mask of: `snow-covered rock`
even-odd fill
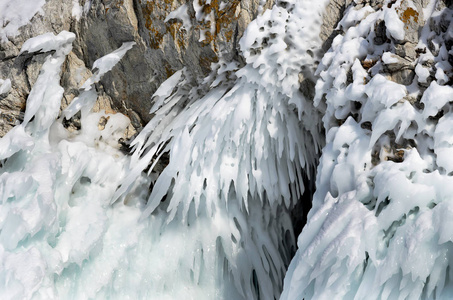
[[[448,299],[452,297],[451,266],[451,235],[445,230],[453,216],[450,212],[452,180],[450,114],[453,88],[444,75],[451,78],[450,37],[452,10],[435,1],[421,3],[401,0],[386,2],[372,11],[366,6],[351,5],[341,22],[343,33],[335,38],[330,49],[325,55],[317,71],[319,78],[317,82],[315,99],[320,103],[325,99],[327,107],[323,120],[327,136],[327,142],[320,160],[312,209],[309,214],[307,224],[298,240],[299,249],[288,270],[282,299]],[[388,40],[376,39],[378,33],[386,32]],[[361,15],[355,11],[365,9],[369,13]],[[351,23],[351,14],[357,19]]]

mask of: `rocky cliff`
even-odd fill
[[[26,18],[18,18],[21,13],[15,10],[21,5],[6,1],[0,14],[0,22],[4,24],[0,31],[1,35],[0,50],[0,79],[10,79],[12,88],[0,94],[1,124],[1,135],[3,135],[22,118],[27,97],[39,73],[40,67],[48,53],[19,53],[23,43],[31,37],[48,32],[58,33],[64,30],[77,34],[73,51],[69,54],[63,69],[61,85],[65,88],[62,108],[66,107],[79,92],[79,87],[93,74],[92,65],[96,59],[118,48],[124,42],[134,41],[136,45],[113,71],[106,75],[96,86],[100,96],[95,108],[121,112],[130,118],[134,128],[139,130],[150,119],[151,97],[161,83],[177,71],[185,67],[193,74],[194,80],[205,77],[211,71],[211,64],[222,61],[241,60],[238,50],[238,42],[248,24],[260,13],[272,5],[271,0],[221,1],[166,1],[128,0],[94,1],[51,0],[37,2],[31,6]]]

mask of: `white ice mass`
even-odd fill
[[[320,36],[323,15],[330,1],[291,0],[278,3],[250,23],[239,44],[245,65],[220,59],[209,76],[198,83],[185,68],[176,72],[162,84],[152,97],[151,120],[131,143],[132,154],[121,152],[117,143],[130,122],[126,115],[91,111],[98,97],[95,86],[135,45],[126,41],[120,48],[97,59],[93,65],[93,75],[80,86],[79,95],[61,112],[60,107],[63,94],[60,72],[76,36],[72,32],[46,33],[25,41],[20,53],[46,53],[46,59],[28,97],[24,120],[0,139],[0,299],[402,299],[453,299],[453,109],[452,66],[453,10],[433,0],[422,11],[411,0],[383,1],[380,7],[354,0],[345,10],[330,48],[323,54]],[[418,42],[413,78],[409,84],[398,83],[389,70],[396,70],[400,62],[399,50],[408,36],[410,18],[401,18],[401,11],[417,11],[417,17],[426,20]],[[16,3],[0,0],[0,40],[20,33],[20,29],[38,12],[45,1],[20,0]],[[299,237],[295,237],[291,213],[312,180],[316,186],[308,221]],[[62,123],[80,113],[81,130],[69,131]],[[190,28],[186,6],[182,6],[167,18],[179,18]],[[314,83],[311,98],[299,88],[304,80]],[[11,79],[0,79],[0,94],[10,93]],[[163,158],[170,160],[162,172],[153,170]],[[385,32],[378,36],[380,24],[385,24]]]

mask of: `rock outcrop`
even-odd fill
[[[34,2],[28,13],[30,20],[15,21],[13,3],[6,6],[0,19],[4,25],[0,30],[0,80],[11,80],[11,90],[0,93],[0,108],[2,112],[0,122],[0,136],[4,135],[11,127],[21,121],[27,97],[47,54],[43,53],[31,55],[19,52],[23,43],[31,37],[48,32],[58,33],[64,30],[73,32],[77,35],[73,50],[68,57],[63,70],[61,85],[65,88],[63,108],[78,94],[78,88],[92,73],[91,67],[95,60],[119,47],[124,42],[135,41],[136,45],[112,72],[106,75],[96,87],[100,95],[96,108],[122,112],[129,117],[134,127],[139,130],[150,119],[151,97],[161,83],[176,71],[185,67],[193,74],[193,78],[202,78],[210,72],[212,63],[217,62],[221,59],[227,61],[240,60],[237,44],[247,25],[261,12],[271,6],[272,1],[253,0],[241,1],[194,1],[120,0],[97,1],[79,0],[50,0]]]

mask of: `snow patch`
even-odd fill
[[[8,37],[16,37],[20,33],[19,29],[23,26],[29,23],[32,18],[38,13],[42,13],[42,7],[45,3],[45,0],[17,0],[13,1],[7,0],[0,0],[0,39],[2,43],[6,42],[8,39]]]

